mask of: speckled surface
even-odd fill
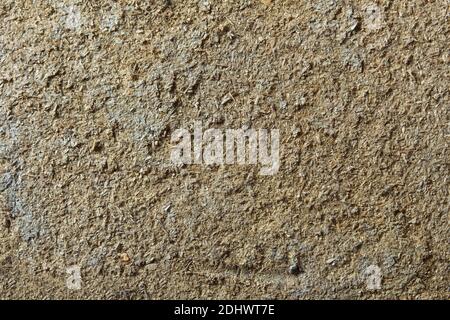
[[[149,299],[175,298],[382,299],[448,299],[449,225],[449,1],[250,1],[161,1],[56,1],[1,0],[0,5],[0,298]],[[170,161],[171,133],[178,128],[191,128],[197,120],[206,128],[275,128],[281,131],[281,168],[275,176],[259,176],[257,166],[175,166]],[[80,269],[81,282],[78,290],[68,287],[69,271],[74,265]],[[380,286],[376,291],[369,288],[373,270],[379,272]]]

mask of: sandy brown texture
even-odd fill
[[[255,0],[61,1],[1,0],[0,5],[0,298],[107,298],[128,299],[193,298],[368,299],[375,298],[449,298],[449,51],[449,1],[339,1]],[[170,161],[171,133],[178,128],[191,128],[196,120],[206,128],[278,128],[281,133],[281,168],[275,176],[259,176],[257,166],[174,166]],[[66,268],[75,265],[81,266],[82,290],[68,290]],[[380,290],[367,290],[368,267],[377,266],[383,275]]]

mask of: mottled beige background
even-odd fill
[[[255,0],[61,1],[1,0],[0,5],[0,298],[91,298],[139,299],[180,298],[277,298],[294,299],[449,298],[449,25],[449,1],[337,1]],[[281,133],[281,168],[276,176],[258,176],[259,166],[175,166],[170,163],[171,132],[179,128],[191,128],[195,121],[202,121],[205,128],[278,128]],[[72,286],[70,271],[80,267],[80,290]],[[375,271],[380,271],[380,289],[370,290]]]

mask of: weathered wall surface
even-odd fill
[[[0,5],[0,298],[276,298],[299,299],[324,298],[448,298],[449,226],[449,1],[283,1],[279,0],[195,1],[77,1],[1,0]],[[196,120],[206,128],[278,128],[281,134],[281,167],[277,175],[260,177],[258,166],[176,166],[170,163],[171,133],[178,128],[191,128]],[[80,267],[81,289],[72,288],[67,268]],[[369,291],[368,284],[379,272],[381,288]]]

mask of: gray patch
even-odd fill
[[[2,192],[9,188],[12,184],[14,180],[12,175],[10,172],[6,172],[0,176],[0,192]]]
[[[25,241],[29,241],[38,237],[40,233],[40,227],[38,222],[34,219],[32,213],[28,212],[23,216],[17,218],[17,224],[21,238]]]

